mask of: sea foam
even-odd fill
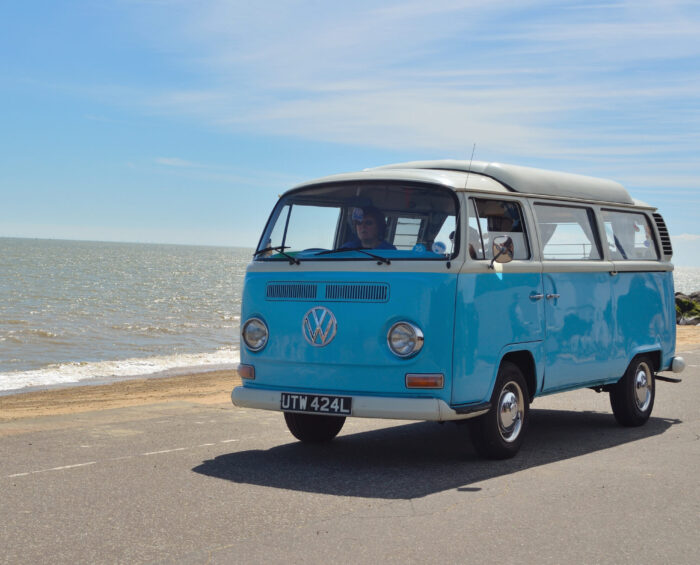
[[[165,376],[173,376],[206,372],[217,370],[232,370],[238,365],[240,351],[231,349],[210,353],[188,354],[106,361],[77,363],[73,362],[50,365],[44,368],[32,370],[0,373],[0,395],[29,390],[53,387],[59,385],[97,384],[140,377]]]

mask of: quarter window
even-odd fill
[[[584,208],[535,204],[535,210],[541,242],[543,260],[601,260],[601,255],[594,228],[595,224],[592,209]]]
[[[603,219],[608,247],[613,260],[654,260],[659,258],[658,250],[654,240],[653,231],[647,217],[643,214],[637,213],[604,210],[601,212]]]

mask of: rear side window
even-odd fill
[[[659,258],[658,250],[654,240],[653,231],[649,220],[644,214],[638,213],[605,210],[601,212],[604,223],[607,242],[612,260],[655,260]]]
[[[479,260],[489,260],[493,258],[492,244],[496,237],[506,235],[512,238],[514,248],[514,260],[526,260],[530,258],[530,250],[527,239],[521,208],[517,202],[489,199],[483,199],[471,198],[469,204],[468,250],[471,258]]]
[[[586,208],[536,204],[535,211],[541,242],[543,260],[601,260],[601,254],[594,228],[595,224],[593,210]]]

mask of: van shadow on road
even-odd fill
[[[479,459],[469,443],[467,426],[422,422],[339,436],[330,444],[310,445],[295,442],[264,450],[251,450],[226,454],[207,461],[192,470],[197,473],[238,483],[259,485],[305,492],[384,499],[408,499],[456,488],[463,491],[481,490],[468,485],[522,470],[588,454],[662,434],[680,421],[653,417],[641,428],[623,428],[618,426],[610,414],[532,409],[527,438],[519,454],[513,459],[505,461],[487,461]]]

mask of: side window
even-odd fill
[[[530,258],[530,252],[521,209],[518,203],[509,201],[472,198],[469,203],[468,250],[472,259],[484,259],[489,260],[493,258],[492,246],[494,238],[504,235],[511,237],[514,245],[514,260],[526,260]]]
[[[604,221],[607,243],[613,260],[654,260],[659,258],[658,250],[654,242],[653,231],[647,217],[643,214],[637,213],[603,210],[602,215]]]
[[[422,223],[421,218],[413,217],[398,217],[396,220],[396,226],[393,240],[393,244],[397,249],[410,250],[418,243]]]
[[[453,214],[447,215],[443,213],[436,213],[420,216],[398,216],[390,215],[387,220],[388,224],[387,239],[399,250],[420,253],[430,252],[441,254],[452,254],[455,245],[454,236],[456,228],[456,219]]]
[[[602,258],[596,236],[594,216],[591,209],[574,207],[536,204],[535,211],[541,239],[542,251],[542,257],[546,260],[598,260]]]
[[[455,246],[456,220],[454,215],[448,215],[440,226],[440,228],[433,240],[433,248],[434,250],[437,243],[438,252],[440,247],[444,246],[447,252],[450,254],[454,251]]]

